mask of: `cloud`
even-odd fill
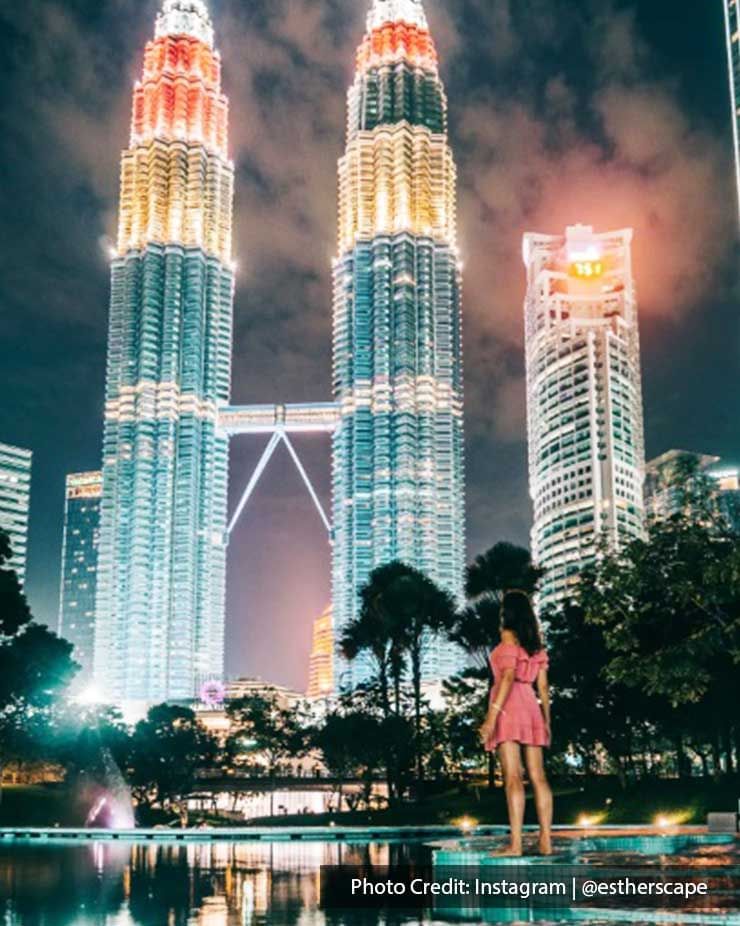
[[[521,344],[524,275],[520,257],[521,234],[529,230],[557,232],[578,220],[601,229],[627,226],[635,228],[634,262],[642,314],[676,315],[692,308],[723,257],[731,219],[726,206],[726,141],[689,121],[672,74],[656,78],[633,10],[586,2],[578,12],[565,0],[516,4],[508,0],[428,0],[429,12],[449,82],[453,137],[461,170],[461,242],[465,265],[465,308],[468,344],[489,337],[502,348]],[[362,32],[363,7],[332,0],[258,0],[248,5],[222,0],[215,17],[231,108],[231,140],[237,171],[235,250],[239,261],[238,328],[237,386],[252,395],[266,382],[298,391],[306,375],[317,384],[328,379],[311,370],[312,358],[327,359],[329,335],[330,261],[335,246],[336,162],[344,144],[346,88],[352,76],[353,50]],[[58,141],[61,151],[98,197],[101,223],[108,235],[115,229],[117,149],[124,144],[130,89],[121,72],[135,73],[141,58],[142,9],[128,0],[103,3],[103,19],[112,25],[129,22],[113,55],[97,33],[56,3],[37,1],[25,20],[29,38],[37,35],[34,66],[42,84],[35,111]],[[472,349],[466,363],[471,407],[490,408],[489,395],[498,380]],[[497,435],[506,440],[515,438],[514,418],[505,400]],[[254,343],[260,343],[266,363],[254,358]],[[65,80],[55,79],[65,61]]]
[[[556,233],[579,220],[600,230],[629,226],[635,229],[634,264],[642,322],[651,331],[682,323],[690,334],[698,308],[721,296],[721,270],[735,236],[735,200],[729,163],[730,138],[687,104],[676,60],[661,60],[641,30],[637,4],[592,0],[426,0],[450,103],[451,139],[460,171],[460,241],[464,267],[465,365],[471,536],[475,545],[509,535],[524,539],[529,515],[526,485],[522,235],[529,230]],[[39,345],[26,367],[15,362],[11,400],[43,430],[62,433],[76,404],[88,418],[88,445],[98,447],[108,282],[99,241],[115,234],[120,151],[127,142],[132,83],[140,72],[144,42],[152,36],[156,0],[28,0],[0,7],[0,29],[13,40],[1,61],[8,79],[0,154],[12,171],[0,205],[9,233],[0,252],[1,303],[13,316],[6,343]],[[329,398],[331,387],[331,260],[336,248],[336,164],[344,146],[346,91],[353,75],[354,51],[362,33],[366,0],[210,0],[231,104],[231,145],[236,168],[235,254],[238,264],[233,398],[238,402],[296,401]],[[68,383],[67,401],[59,407],[49,383]],[[53,350],[41,349],[44,332],[53,332]],[[307,610],[321,611],[319,594]]]

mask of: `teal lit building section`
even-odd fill
[[[349,92],[347,149],[339,165],[339,253],[334,265],[334,392],[340,418],[333,440],[333,603],[336,634],[358,613],[359,591],[374,568],[397,558],[421,570],[461,601],[465,563],[463,397],[461,318],[461,272],[456,243],[456,172],[447,137],[447,103],[422,5],[416,0],[374,0],[369,16],[367,33],[358,53],[356,79]],[[447,678],[462,666],[459,652],[441,641],[430,641],[423,670],[426,682]],[[367,679],[370,667],[359,659],[347,666],[338,656],[335,677],[346,688]]]
[[[32,457],[32,451],[11,445],[0,443],[0,529],[6,532],[10,540],[11,550],[10,569],[15,572],[21,587],[25,582],[27,559]]]
[[[146,46],[143,79],[135,85],[130,147],[122,155],[118,246],[112,261],[95,652],[95,683],[101,699],[136,709],[152,703],[193,699],[205,682],[223,676],[228,437],[217,431],[218,408],[229,402],[234,278],[231,257],[233,166],[227,155],[227,101],[220,88],[220,62],[206,5],[200,0],[164,0],[154,40]]]
[[[81,669],[73,681],[77,690],[91,684],[93,665],[100,511],[102,488],[102,474],[98,472],[69,474],[66,481],[60,600],[58,633],[74,645],[73,657]]]

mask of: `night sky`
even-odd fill
[[[635,227],[635,269],[640,305],[647,455],[678,446],[740,460],[737,402],[740,362],[736,199],[732,174],[730,113],[721,0],[426,0],[449,96],[452,142],[460,169],[460,235],[465,266],[466,406],[469,546],[471,555],[502,539],[526,544],[530,519],[526,466],[521,237],[526,230],[555,233],[577,220],[603,229]],[[65,473],[100,466],[108,290],[107,243],[115,233],[120,149],[126,146],[132,83],[140,71],[144,43],[152,36],[157,0],[0,0],[0,372],[0,440],[34,450],[28,594],[37,619],[56,624]],[[335,249],[336,163],[343,146],[345,96],[369,0],[210,0],[231,108],[232,151],[237,167],[235,254],[238,260],[233,397],[235,404],[330,399],[331,258]],[[329,600],[329,552],[326,536],[284,448],[280,450],[232,539],[229,557],[227,671],[304,687],[312,621]],[[324,499],[329,498],[329,440],[306,436],[295,441]],[[243,437],[231,445],[232,508],[266,440]]]

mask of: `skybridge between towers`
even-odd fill
[[[270,439],[247,484],[227,528],[227,537],[230,537],[270,460],[281,443],[285,445],[305,485],[332,542],[333,532],[331,522],[298,455],[289,435],[318,433],[333,434],[339,425],[340,417],[339,406],[335,403],[258,405],[224,407],[219,411],[217,428],[220,433],[230,439],[237,436],[250,435],[270,435]]]

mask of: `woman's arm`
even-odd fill
[[[480,729],[480,736],[482,741],[485,742],[493,731],[499,714],[504,712],[504,706],[515,679],[515,669],[511,668],[503,671],[500,684],[496,693],[495,699],[490,702],[486,717]]]
[[[543,714],[547,728],[550,729],[551,725],[550,696],[547,670],[544,668],[538,672],[537,679],[537,687]]]

